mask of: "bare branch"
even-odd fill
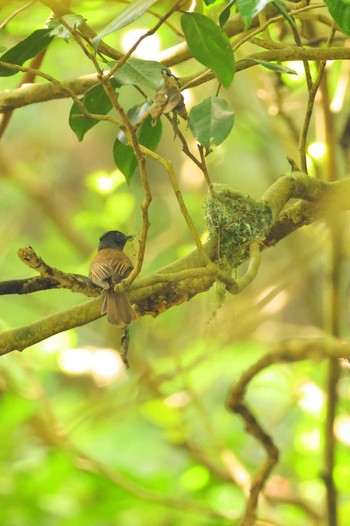
[[[255,522],[259,495],[262,491],[267,479],[278,459],[278,451],[271,437],[266,432],[247,406],[243,401],[249,383],[263,370],[277,363],[296,362],[307,359],[315,360],[332,359],[350,359],[350,345],[333,339],[311,340],[292,340],[283,343],[275,350],[265,355],[242,374],[241,378],[231,390],[227,403],[229,409],[233,412],[240,415],[244,422],[247,430],[261,445],[267,453],[267,457],[255,474],[252,480],[250,493],[240,526],[252,526]]]

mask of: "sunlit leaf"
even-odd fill
[[[55,36],[64,40],[65,40],[67,43],[71,35],[71,33],[68,28],[57,19],[53,19],[49,22],[48,26],[50,30],[50,35]],[[72,27],[73,29],[78,28],[86,21],[81,15],[67,14],[62,17],[68,26]]]
[[[30,34],[27,38],[23,40],[7,51],[0,57],[0,61],[18,65],[23,65],[28,60],[36,56],[45,49],[50,44],[54,37],[51,34],[51,29],[39,29]],[[0,76],[5,77],[15,75],[19,71],[8,68],[5,66],[0,66]]]
[[[254,16],[261,12],[271,0],[237,0],[237,4],[238,10],[243,21],[245,25],[244,29],[247,30],[250,26],[252,20]]]
[[[92,87],[86,92],[81,100],[88,112],[93,114],[106,115],[112,108],[112,103],[101,84]],[[76,135],[79,141],[82,141],[86,133],[97,124],[101,121],[97,119],[89,118],[84,116],[79,106],[74,102],[71,108],[69,118],[69,124],[71,128]],[[118,83],[112,78],[111,83],[114,89],[118,88]]]
[[[350,4],[349,0],[325,0],[325,2],[331,15],[341,30],[348,35],[350,35]]]
[[[227,102],[227,101],[221,98],[211,96],[192,108],[189,114],[189,125],[193,134],[204,147],[208,148],[214,145],[219,145],[227,138],[234,124],[234,113]]]
[[[210,19],[202,14],[196,13],[185,13],[181,18],[181,23],[187,43],[194,58],[204,65],[213,70],[221,84],[227,87],[231,84],[234,74],[235,65],[233,52],[228,38],[225,32]]]
[[[113,76],[121,85],[142,85],[154,89],[158,89],[162,80],[161,72],[164,67],[159,62],[134,58],[129,58],[115,73]],[[114,63],[108,63],[109,67],[113,67]]]
[[[102,39],[106,36],[112,33],[117,30],[127,26],[144,14],[150,6],[151,7],[158,0],[134,0],[111,22],[93,39],[92,43],[95,50],[97,50],[99,44]]]

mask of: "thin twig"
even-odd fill
[[[324,463],[323,476],[326,492],[326,502],[327,526],[338,526],[338,493],[334,476],[335,466],[336,446],[337,446],[334,428],[338,402],[338,386],[340,378],[340,365],[337,360],[330,359],[328,364],[326,384],[327,394],[327,401],[324,434]],[[329,334],[337,338],[341,337],[342,287],[344,252],[344,222],[342,216],[336,215],[328,220],[330,237],[328,282],[325,287],[326,299],[324,314],[324,325]],[[321,104],[324,118],[324,134],[327,152],[326,163],[326,181],[332,182],[338,179],[338,165],[336,157],[336,148],[337,144],[336,137],[334,117],[330,109],[330,101],[327,70],[326,69],[319,88],[322,94]],[[333,26],[328,45],[333,37],[335,28]]]
[[[197,231],[190,215],[187,208],[181,191],[179,187],[174,169],[171,161],[168,161],[156,153],[141,145],[141,150],[146,154],[151,157],[164,167],[168,174],[176,197],[181,211],[190,230],[197,247],[203,259],[209,265],[211,261],[206,252],[203,248],[203,245],[200,239]]]
[[[20,7],[8,16],[0,25],[0,30],[4,29],[9,22],[19,14],[35,3],[35,1],[32,1]]]
[[[213,185],[210,178],[207,167],[203,146],[197,143],[197,147],[200,155],[201,163],[201,168],[210,192],[213,190]]]
[[[318,90],[321,83],[324,72],[327,63],[326,59],[319,62],[319,68],[317,76],[313,84],[309,90],[308,100],[304,120],[299,139],[299,143],[298,147],[299,151],[299,162],[301,170],[308,174],[307,166],[306,149],[306,145],[307,137],[312,115],[316,96]],[[330,47],[335,31],[335,27],[333,26],[329,37],[327,43],[327,47]]]
[[[303,63],[306,81],[309,93],[312,91],[313,83],[310,70],[309,64],[307,60],[303,58]],[[296,25],[287,19],[287,23],[288,23],[290,27],[295,41],[298,47],[304,48]]]
[[[202,165],[201,163],[190,150],[188,143],[185,137],[179,128],[177,128],[176,133],[177,136],[180,140],[182,144],[182,150],[185,155],[201,170],[202,170]],[[172,120],[168,114],[165,114],[166,119],[167,118],[171,125],[172,125]]]
[[[93,64],[96,70],[105,91],[112,103],[114,108],[118,111],[123,125],[126,131],[129,142],[133,149],[136,157],[145,194],[145,198],[141,206],[143,222],[136,263],[134,269],[128,277],[123,283],[129,287],[141,271],[143,263],[146,247],[146,243],[148,231],[150,224],[148,214],[149,207],[152,199],[148,175],[145,164],[145,158],[140,148],[135,129],[132,125],[120,103],[116,94],[110,83],[110,73],[105,76],[94,55],[88,50],[82,41],[78,32],[66,24],[63,18],[61,21],[65,26],[70,31],[80,47]]]

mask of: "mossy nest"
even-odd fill
[[[224,186],[213,191],[206,203],[206,219],[210,238],[217,241],[218,251],[218,257],[225,257],[231,266],[236,267],[246,258],[250,243],[255,240],[261,240],[265,238],[272,225],[272,215],[270,207],[265,202],[257,202],[248,196],[244,196],[228,187]]]

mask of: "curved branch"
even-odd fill
[[[168,309],[189,300],[194,296],[208,290],[217,279],[231,287],[230,292],[237,293],[250,283],[256,272],[259,264],[259,257],[256,253],[257,243],[251,243],[251,263],[243,282],[234,283],[214,265],[207,266],[198,248],[182,259],[176,261],[152,275],[138,280],[127,291],[132,303],[136,304],[140,314],[156,316]],[[272,245],[291,231],[307,223],[341,210],[350,209],[350,178],[345,180],[333,183],[325,183],[297,172],[280,178],[264,194],[262,200],[270,206],[275,223],[267,234],[264,246]],[[48,317],[30,326],[7,331],[0,335],[0,355],[14,350],[22,350],[54,334],[78,326],[86,324],[99,318],[102,298],[98,298],[80,306]],[[97,295],[99,291],[86,277],[73,274],[67,274],[47,266],[42,260],[29,259],[33,267],[41,270],[44,274],[38,278],[0,283],[0,293],[24,293],[47,288],[65,287],[87,295]],[[217,240],[209,240],[202,246],[213,263],[217,260]],[[283,208],[292,197],[310,201],[300,201],[291,207]],[[300,209],[305,213],[306,217],[300,219]],[[238,246],[237,253],[242,253],[242,247]],[[240,263],[244,262],[241,255]]]
[[[313,340],[293,340],[285,342],[274,351],[263,356],[242,374],[241,378],[231,390],[227,402],[228,409],[241,416],[248,432],[257,440],[266,451],[267,457],[255,474],[252,479],[250,495],[247,501],[246,508],[240,526],[251,526],[256,523],[256,513],[259,496],[263,489],[267,479],[278,460],[278,450],[271,437],[266,432],[245,403],[244,398],[248,385],[261,371],[274,364],[289,362],[296,362],[307,359],[320,360],[327,359],[350,359],[350,345],[336,340]]]

